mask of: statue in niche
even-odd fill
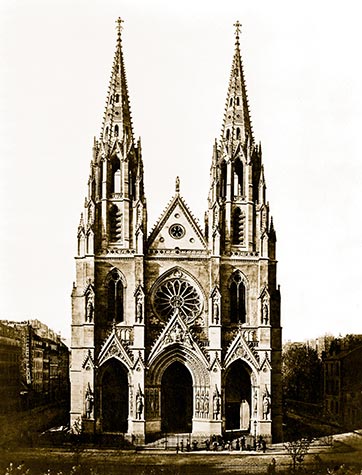
[[[143,310],[142,297],[140,294],[137,296],[136,307],[136,322],[142,322],[143,316]]]
[[[220,299],[218,295],[214,295],[213,297],[212,308],[212,322],[216,324],[218,324],[220,319],[219,311],[219,307]]]
[[[271,400],[270,396],[267,390],[267,388],[263,396],[263,420],[267,420],[270,418]]]
[[[196,416],[199,416],[200,412],[200,395],[198,390],[196,394],[195,408]]]
[[[262,308],[262,323],[265,325],[267,325],[269,320],[269,315],[268,306],[266,302],[264,302]]]
[[[205,417],[207,417],[209,412],[209,396],[207,392],[206,393],[204,399],[204,411]]]
[[[221,398],[218,390],[216,384],[215,386],[215,391],[213,397],[213,418],[217,420],[219,418],[221,406]]]
[[[91,295],[89,295],[87,300],[86,311],[86,321],[91,322],[93,321],[93,315],[94,309]]]
[[[90,419],[92,415],[93,408],[94,402],[94,397],[89,385],[88,386],[85,397],[85,414],[87,419]]]
[[[136,396],[136,416],[138,420],[141,420],[142,418],[143,411],[144,405],[143,396],[140,388],[140,386]]]

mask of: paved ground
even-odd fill
[[[201,451],[177,454],[173,451],[151,450],[145,450],[140,452],[97,449],[85,449],[75,453],[70,449],[43,448],[19,449],[11,451],[3,450],[0,454],[0,475],[5,474],[5,468],[11,462],[18,464],[23,461],[31,470],[30,475],[44,475],[50,467],[52,475],[61,469],[64,475],[70,473],[72,466],[80,464],[82,468],[77,473],[84,475],[89,475],[91,467],[97,475],[129,474],[136,475],[184,475],[194,474],[198,475],[237,474],[266,474],[272,458],[276,459],[276,473],[289,473],[290,458],[281,444],[269,447],[265,454],[252,452],[211,452]],[[333,446],[329,447],[324,445],[313,444],[305,462],[305,473],[316,473],[327,474],[327,467],[331,468],[344,464],[357,467],[353,473],[359,473],[362,468],[362,431],[358,433],[346,434],[334,436]],[[340,470],[336,473],[347,473]]]

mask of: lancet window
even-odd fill
[[[230,321],[233,323],[246,323],[246,293],[245,286],[242,279],[241,273],[238,271],[233,274],[230,285]]]
[[[120,276],[117,270],[115,268],[111,274],[108,280],[108,306],[107,310],[108,316],[108,321],[118,323],[124,321],[124,312],[123,305],[124,297],[123,299],[124,289],[123,284]]]

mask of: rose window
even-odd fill
[[[174,278],[162,283],[155,292],[154,297],[154,306],[157,314],[162,318],[167,318],[174,314],[175,311],[179,311],[182,317],[189,323],[195,319],[200,314],[202,307],[202,301],[199,291],[190,282],[178,278]]]

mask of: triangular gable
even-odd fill
[[[130,355],[129,355],[114,331],[112,332],[106,341],[102,348],[98,358],[98,365],[100,366],[105,363],[108,359],[114,357],[124,362],[129,369],[133,368],[133,362],[131,359]]]
[[[94,369],[94,360],[91,353],[91,350],[88,350],[88,352],[83,362],[82,367],[84,369]]]
[[[225,361],[224,366],[225,368],[231,364],[235,359],[242,358],[248,361],[256,368],[259,369],[259,363],[257,358],[252,351],[245,340],[239,332],[235,337],[228,349],[225,357]]]
[[[184,201],[177,192],[163,213],[152,231],[148,240],[148,245],[149,249],[173,249],[177,248],[189,250],[206,250],[207,246],[205,240],[198,224]],[[174,233],[175,225],[179,225],[178,232]]]
[[[222,365],[220,360],[217,354],[216,355],[212,363],[209,368],[209,371],[215,372],[217,371],[221,371]]]
[[[270,300],[270,295],[266,285],[264,285],[260,294],[259,299],[264,300],[265,297],[268,300]]]
[[[140,370],[145,368],[145,363],[142,357],[142,355],[140,351],[139,350],[138,356],[135,363],[134,364],[133,369]]]
[[[209,363],[194,338],[192,334],[177,310],[174,314],[170,319],[161,333],[156,342],[151,350],[148,360],[148,364],[151,365],[156,357],[167,347],[178,344],[194,351],[207,367]]]
[[[270,371],[272,370],[271,363],[268,356],[268,352],[267,354],[266,352],[265,357],[261,365],[260,366],[260,370],[265,372],[266,370]]]

